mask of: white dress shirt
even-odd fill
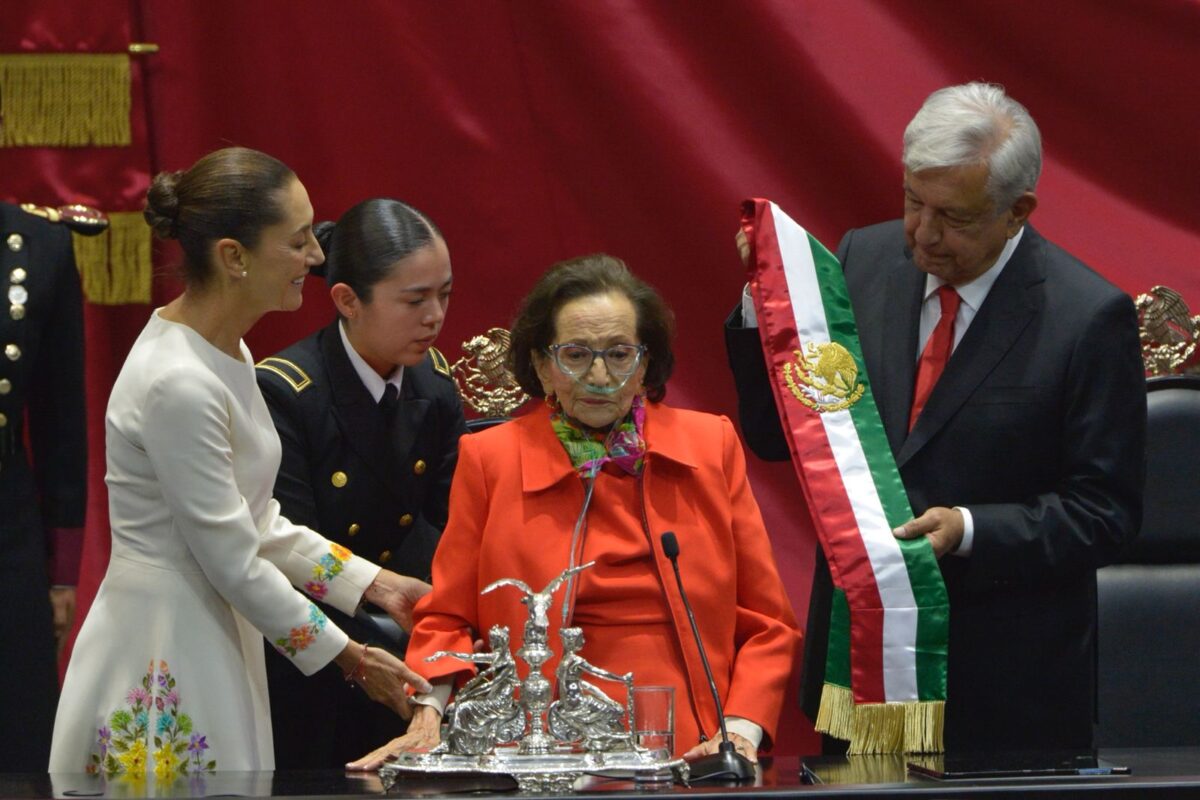
[[[344,322],[339,321],[338,329],[343,346],[351,363],[364,385],[378,404],[382,399],[387,383],[395,383],[398,393],[401,387],[404,371],[403,365],[397,366],[385,381],[373,368],[369,366],[353,347],[349,340],[345,330]]]

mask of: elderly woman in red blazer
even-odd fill
[[[674,531],[680,546],[680,566],[712,665],[732,740],[750,758],[772,738],[801,637],[747,478],[742,447],[728,418],[669,407],[662,403],[672,366],[672,315],[655,291],[632,275],[620,260],[602,254],[559,263],[545,274],[525,300],[512,332],[512,368],[524,389],[546,401],[535,413],[463,439],[451,492],[449,520],[433,562],[433,590],[417,608],[407,662],[436,686],[433,695],[423,696],[407,733],[350,766],[375,768],[393,753],[436,745],[442,710],[451,686],[468,678],[474,667],[458,659],[423,660],[436,651],[465,652],[493,625],[507,625],[515,640],[527,617],[517,591],[502,588],[481,596],[481,589],[499,578],[518,578],[537,591],[570,566],[596,562],[559,591],[550,614],[550,646],[556,653],[544,671],[552,675],[561,651],[557,629],[568,624],[584,629],[583,657],[613,674],[633,671],[636,684],[675,686],[676,751],[691,757],[716,750],[719,724],[680,594],[660,542],[661,533]],[[623,688],[605,685],[611,696],[624,702]]]

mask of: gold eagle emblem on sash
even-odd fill
[[[866,387],[858,381],[858,366],[852,354],[838,342],[810,343],[805,344],[803,350],[794,350],[795,360],[783,364],[783,379],[789,390],[804,405],[820,413],[845,410],[861,399]]]

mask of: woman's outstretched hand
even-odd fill
[[[411,631],[413,623],[413,609],[418,600],[432,590],[430,584],[415,578],[399,574],[383,568],[363,596],[364,600],[373,604],[386,612],[406,631]]]
[[[407,686],[411,686],[418,693],[430,692],[432,688],[428,681],[411,669],[402,661],[388,651],[375,647],[370,647],[351,641],[335,660],[347,677],[365,691],[370,698],[387,706],[406,720],[413,714],[408,697]]]
[[[440,727],[441,715],[432,706],[418,705],[414,713],[406,734],[391,741],[363,757],[346,765],[347,770],[372,771],[395,759],[403,752],[424,751],[432,748],[440,743]]]
[[[730,732],[729,738],[736,751],[745,757],[752,763],[758,763],[757,751],[750,741],[736,733]],[[717,752],[722,739],[715,737],[693,747],[683,755],[683,759],[692,759]]]

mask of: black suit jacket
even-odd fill
[[[907,429],[916,365],[920,308],[925,280],[906,250],[900,220],[848,232],[838,249],[858,325],[866,367],[885,428],[915,515],[933,506],[964,506],[973,513],[975,534],[970,557],[946,556],[940,561],[951,605],[946,740],[950,749],[1091,747],[1095,708],[1095,568],[1108,563],[1139,528],[1144,464],[1145,390],[1134,308],[1129,297],[1029,227],[951,358],[911,434]],[[726,326],[730,359],[739,388],[741,420],[750,446],[765,458],[787,457],[755,330],[739,329],[740,313]],[[805,654],[809,679],[823,674],[827,599],[816,596],[807,643],[823,650]],[[820,574],[813,585],[827,593],[828,577]]]
[[[274,493],[286,518],[308,526],[366,558],[398,572],[429,580],[432,558],[447,518],[449,489],[457,458],[457,440],[465,431],[463,408],[444,356],[432,349],[420,365],[405,368],[399,404],[390,422],[361,381],[345,351],[335,323],[258,364],[258,380],[282,442],[283,458]],[[350,759],[360,757],[403,730],[398,716],[345,682],[334,664],[306,679],[288,661],[266,647],[277,766],[281,769],[340,767]],[[325,612],[356,641],[385,645],[374,632],[324,604]]]

